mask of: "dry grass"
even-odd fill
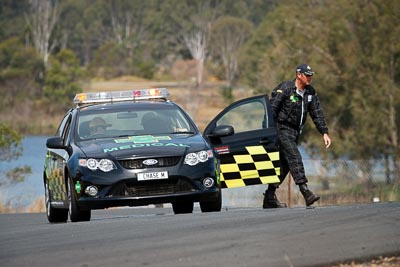
[[[45,206],[44,195],[43,197],[39,197],[38,199],[32,201],[32,202],[29,206],[25,207],[21,206],[14,207],[0,202],[0,213],[36,213],[45,212]]]
[[[394,257],[379,257],[378,259],[374,259],[370,261],[366,262],[359,263],[355,262],[348,263],[331,266],[329,267],[399,267],[400,265],[400,259],[399,255]]]
[[[46,211],[45,206],[45,202],[44,197],[45,196],[41,197],[32,202],[31,205],[30,205],[26,208],[26,212],[31,213],[35,213],[44,212]]]

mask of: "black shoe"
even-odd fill
[[[264,192],[263,209],[280,208],[285,208],[288,206],[284,203],[280,203],[277,198],[275,194],[269,194],[267,191],[265,194]]]
[[[299,185],[300,190],[305,200],[306,204],[306,206],[310,206],[314,203],[320,199],[320,197],[316,195],[310,190],[308,188],[306,184],[303,184]]]

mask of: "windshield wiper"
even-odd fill
[[[123,135],[119,135],[118,137],[125,137],[134,136],[131,134],[129,135],[127,134]]]
[[[178,132],[173,132],[170,134],[195,134],[195,132],[189,131],[181,131],[183,132],[176,131]]]

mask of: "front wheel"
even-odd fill
[[[222,196],[221,191],[220,191],[217,199],[213,201],[208,201],[200,202],[200,207],[202,212],[217,212],[221,211],[222,205]]]
[[[49,180],[45,179],[45,196],[46,214],[49,222],[52,223],[63,223],[67,222],[68,216],[68,210],[66,209],[58,209],[51,206],[51,195],[49,187],[48,181]]]
[[[69,213],[71,222],[88,221],[90,221],[91,217],[91,210],[81,210],[77,204],[77,197],[74,189],[73,188],[73,184],[71,179],[68,179],[68,188],[69,208]]]
[[[172,203],[173,210],[175,214],[179,214],[192,213],[193,211],[194,203],[191,201],[187,201],[189,202],[176,202]]]

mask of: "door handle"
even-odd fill
[[[262,139],[262,141],[261,139],[259,143],[262,145],[267,145],[271,143],[271,140],[267,139]]]

